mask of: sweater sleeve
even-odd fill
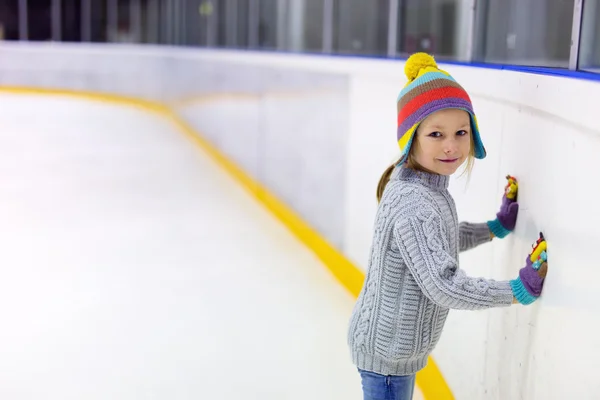
[[[458,260],[454,259],[450,252],[448,241],[442,231],[443,221],[440,215],[430,205],[419,208],[414,214],[405,215],[396,222],[394,229],[394,233],[402,258],[425,296],[435,303],[446,308],[472,310],[512,305],[513,295],[509,281],[497,281],[481,278],[468,277],[458,266]]]
[[[461,222],[459,225],[459,251],[461,252],[469,250],[481,244],[491,241],[490,230],[487,223],[479,223]]]

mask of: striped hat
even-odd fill
[[[407,60],[405,66],[405,73],[409,81],[399,94],[397,101],[398,122],[397,137],[402,155],[399,163],[404,163],[411,147],[414,135],[420,123],[429,115],[441,109],[455,108],[467,111],[470,115],[472,132],[475,145],[475,158],[482,159],[487,155],[481,140],[477,122],[469,95],[447,72],[439,69],[433,57],[425,53],[415,53]]]

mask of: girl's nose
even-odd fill
[[[451,154],[457,151],[458,146],[455,140],[450,140],[446,142],[444,148],[444,152],[447,154]]]

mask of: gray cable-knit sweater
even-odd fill
[[[415,373],[426,365],[427,359],[439,340],[449,309],[464,309],[471,310],[512,305],[513,295],[509,282],[467,277],[458,265],[459,253],[490,240],[490,232],[486,223],[476,224],[458,221],[455,204],[448,190],[449,177],[415,171],[405,167],[396,167],[384,192],[376,216],[374,234],[365,281],[351,316],[348,333],[348,341],[353,361],[358,368],[386,375],[407,375]]]

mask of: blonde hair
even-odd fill
[[[376,195],[378,203],[379,203],[389,180],[394,169],[398,164],[400,160],[398,160],[387,167],[380,178],[379,182],[378,182]],[[415,158],[415,148],[418,148],[418,140],[414,140],[409,150],[406,161],[406,167],[418,171],[429,173],[435,173],[430,171],[418,163]],[[475,148],[473,131],[470,135],[470,149],[468,154],[464,171],[459,175],[461,176],[466,172],[468,175],[467,181],[470,179],[475,159]],[[416,132],[414,136],[418,136]]]

